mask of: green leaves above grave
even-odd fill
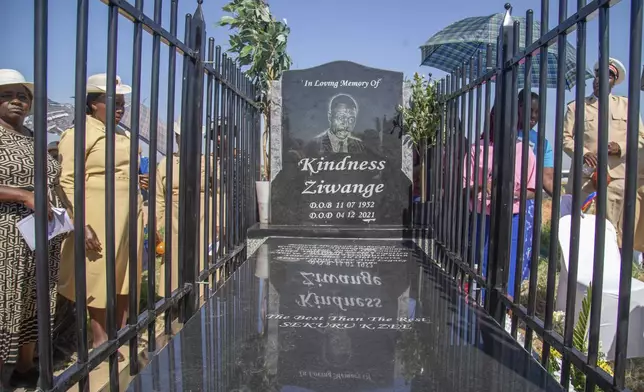
[[[285,19],[281,21],[276,20],[270,12],[268,4],[261,0],[232,0],[223,7],[224,11],[232,14],[223,16],[218,23],[219,26],[227,26],[232,30],[229,37],[229,47],[228,52],[236,55],[235,60],[258,88],[256,99],[261,108],[264,119],[265,130],[263,138],[263,147],[265,170],[264,177],[270,178],[268,138],[268,131],[270,127],[270,114],[271,106],[270,91],[272,82],[280,79],[284,71],[290,69],[292,61],[286,50],[290,30]]]
[[[407,82],[411,90],[410,102],[408,107],[404,105],[398,107],[398,111],[402,116],[403,131],[409,136],[411,142],[418,148],[425,143],[432,146],[436,141],[436,134],[440,126],[441,110],[441,106],[438,99],[438,93],[437,84],[432,80],[431,75],[427,78],[417,73],[415,73],[412,81]]]

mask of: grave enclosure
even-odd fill
[[[516,391],[560,390],[559,386],[522,348],[492,322],[491,318],[467,302],[447,273],[431,262],[432,246],[428,239],[415,233],[410,223],[413,147],[404,141],[395,109],[406,101],[402,73],[380,70],[341,60],[309,69],[286,72],[280,82],[275,84],[271,117],[271,222],[248,230],[248,258],[175,337],[132,382],[129,390],[286,391]],[[503,379],[489,380],[489,373],[503,371]]]

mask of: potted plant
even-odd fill
[[[257,85],[258,95],[256,99],[261,111],[263,127],[262,138],[262,153],[263,167],[260,180],[256,184],[261,223],[268,223],[270,214],[270,138],[271,120],[270,115],[273,102],[271,95],[271,89],[274,81],[279,80],[284,72],[290,68],[292,61],[286,50],[290,29],[285,21],[278,21],[271,15],[269,7],[263,0],[232,0],[222,8],[231,15],[222,16],[218,24],[222,26],[228,26],[232,31],[229,37],[229,52],[235,54],[235,60],[240,67],[245,68],[244,72]]]
[[[427,169],[426,165],[428,149],[436,143],[436,134],[440,124],[441,106],[438,100],[438,92],[436,83],[432,80],[431,75],[427,78],[415,72],[412,82],[407,80],[408,86],[411,90],[410,100],[397,108],[402,118],[402,123],[403,133],[408,136],[408,142],[413,145],[420,158],[420,176],[421,202],[427,202]]]

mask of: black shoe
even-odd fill
[[[34,367],[27,371],[23,373],[16,370],[12,372],[9,383],[12,387],[17,388],[36,388],[39,376],[39,371],[37,367]]]

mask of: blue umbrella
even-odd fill
[[[469,62],[471,57],[475,57],[475,69],[479,69],[477,62],[478,50],[483,53],[483,64],[485,68],[485,51],[488,44],[492,44],[492,58],[494,62],[497,55],[496,44],[500,29],[505,13],[500,13],[489,16],[472,17],[461,20],[450,25],[433,36],[421,47],[421,64],[447,72],[451,72],[462,65],[464,61]],[[566,46],[565,73],[566,88],[570,91],[576,82],[576,49],[568,42]],[[548,55],[547,59],[548,67],[547,84],[549,88],[556,88],[557,82],[557,63],[558,55],[557,43],[548,48]],[[539,69],[540,55],[538,50],[532,58],[532,87],[538,87],[540,73]],[[519,21],[521,26],[520,30],[519,45],[521,50],[525,49],[525,27],[526,21],[524,17],[514,17],[514,21]],[[537,39],[540,35],[541,27],[539,22],[533,22],[533,38]],[[525,65],[519,65],[519,88],[523,88]],[[586,69],[586,79],[592,79],[594,75],[590,70]]]

